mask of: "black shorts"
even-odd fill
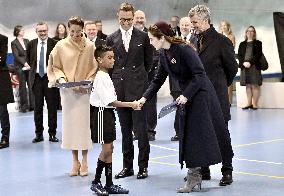
[[[116,138],[116,130],[115,121],[116,121],[114,112],[114,108],[94,107],[93,114],[93,133],[93,139],[92,137],[93,142],[98,143],[107,144],[113,142]]]

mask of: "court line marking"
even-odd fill
[[[284,179],[284,176],[274,176],[263,174],[255,173],[247,172],[237,171],[233,171],[233,173],[252,176],[264,177],[278,179]],[[173,164],[165,162],[155,161],[151,160],[148,162],[153,163],[164,165],[171,166],[175,166],[179,167],[181,165],[177,164]]]
[[[276,162],[267,161],[257,160],[253,160],[241,158],[232,158],[239,161],[255,162],[260,163],[272,164],[277,165],[284,165],[284,163]],[[179,155],[177,154],[173,154],[169,155],[161,156],[150,158],[150,160],[155,160],[165,158],[174,157]]]

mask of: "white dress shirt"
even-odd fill
[[[46,73],[46,61],[47,45],[47,41],[48,37],[47,39],[42,41],[42,40],[38,38],[37,51],[37,68],[36,72],[39,73],[39,67],[40,53],[42,44],[40,43],[44,42],[44,73]]]
[[[120,29],[122,36],[123,43],[125,48],[126,52],[128,52],[130,42],[132,34],[133,28],[133,24],[130,29],[127,31],[125,31],[120,25]],[[128,33],[128,36],[126,36],[126,33]]]

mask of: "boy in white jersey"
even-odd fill
[[[94,108],[94,118],[93,123],[95,129],[94,138],[94,142],[101,143],[102,145],[102,150],[100,154],[98,159],[96,171],[95,178],[92,183],[91,190],[99,195],[118,194],[127,194],[130,192],[118,185],[114,185],[112,181],[112,162],[113,142],[116,138],[115,121],[114,107],[131,107],[134,109],[138,109],[138,102],[135,101],[131,102],[125,102],[117,101],[117,98],[113,83],[107,71],[112,68],[114,63],[114,57],[113,48],[103,45],[96,48],[95,53],[95,58],[98,62],[98,71],[94,80],[93,85],[92,91],[90,97],[90,103]],[[105,167],[106,185],[103,187],[100,180],[102,172]]]

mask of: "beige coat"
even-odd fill
[[[94,46],[93,42],[89,41],[87,38],[83,37],[83,41],[78,44],[72,40],[70,36],[58,42],[52,51],[49,57],[47,72],[48,77],[49,81],[49,86],[53,86],[58,79],[62,77],[68,82],[75,82],[85,80],[92,80],[94,79],[97,67],[97,63],[94,59]]]
[[[96,61],[94,59],[94,44],[83,36],[83,40],[78,44],[73,41],[69,36],[65,39],[59,41],[50,54],[47,71],[49,82],[49,86],[53,86],[59,78],[63,77],[68,82],[75,82],[85,80],[93,80],[95,76],[97,65]],[[78,150],[86,150],[92,148],[90,124],[90,114],[89,93],[78,93],[72,89],[66,89],[60,89],[62,109],[62,143],[61,147],[65,149]]]

